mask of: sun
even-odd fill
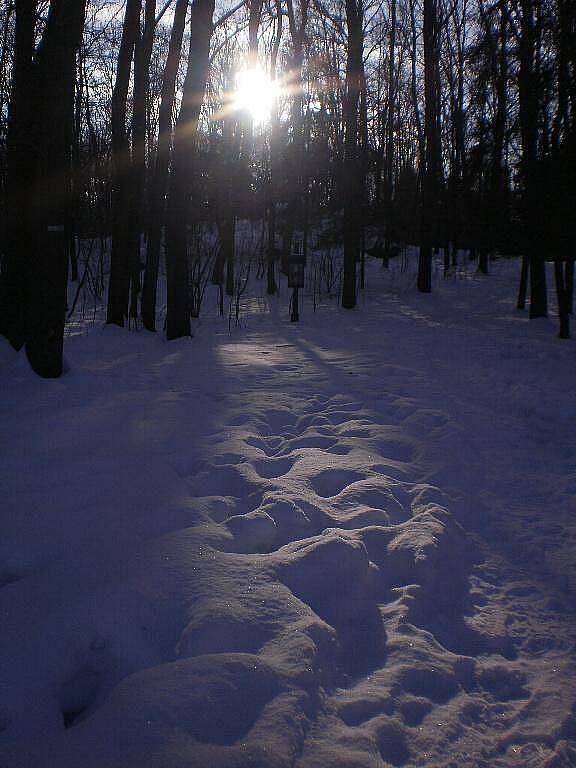
[[[275,102],[279,94],[279,89],[275,81],[270,78],[265,71],[258,67],[254,67],[241,70],[236,75],[236,86],[233,101],[235,109],[248,112],[255,124],[262,124],[268,122]]]

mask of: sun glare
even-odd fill
[[[236,80],[236,89],[234,99],[234,109],[247,111],[255,123],[260,124],[266,123],[270,118],[273,106],[279,92],[277,84],[260,68],[252,68],[239,71]]]

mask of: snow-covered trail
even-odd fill
[[[574,465],[572,345],[555,345],[549,328],[528,329],[503,308],[504,276],[485,286],[446,285],[442,296],[420,297],[396,289],[382,295],[381,284],[390,277],[374,270],[362,307],[346,314],[327,302],[294,327],[278,313],[250,315],[248,327],[230,334],[208,321],[194,341],[171,343],[109,329],[69,343],[73,372],[58,382],[39,382],[28,374],[22,360],[11,360],[4,378],[9,395],[2,428],[11,450],[1,476],[9,506],[1,564],[0,764],[13,767],[128,766],[281,768],[404,766],[568,768],[576,764],[574,553]]]
[[[542,423],[525,418],[543,393],[539,390],[524,402],[502,387],[511,372],[504,370],[503,382],[485,369],[510,353],[507,344],[518,352],[519,365],[512,388],[528,390],[532,382],[527,374],[534,362],[517,338],[501,339],[501,328],[476,328],[470,323],[447,327],[418,311],[399,299],[370,297],[381,305],[385,336],[368,333],[361,316],[351,330],[354,348],[341,347],[329,331],[303,340],[295,330],[279,345],[278,338],[260,339],[260,355],[269,355],[272,346],[289,351],[289,362],[277,360],[274,371],[283,371],[276,383],[283,392],[308,390],[301,377],[314,375],[324,391],[333,389],[335,401],[342,397],[353,418],[344,416],[334,435],[334,420],[322,397],[313,401],[321,436],[304,437],[307,447],[330,451],[347,454],[342,467],[322,471],[322,477],[335,479],[324,495],[339,500],[328,512],[342,529],[410,520],[410,495],[423,492],[431,504],[445,503],[472,536],[477,549],[474,568],[464,560],[474,556],[461,539],[448,556],[449,583],[436,570],[419,581],[432,605],[409,610],[378,604],[386,622],[388,662],[350,688],[338,691],[332,702],[338,712],[344,698],[355,713],[347,725],[369,722],[378,728],[378,715],[394,715],[397,691],[407,691],[402,683],[390,699],[395,656],[409,657],[403,637],[406,615],[412,624],[456,655],[457,664],[463,663],[472,678],[485,684],[468,688],[466,706],[479,715],[471,734],[462,725],[462,713],[435,696],[436,681],[428,685],[428,699],[443,704],[436,729],[425,728],[421,741],[411,732],[408,741],[392,727],[389,743],[376,735],[382,758],[392,764],[523,765],[573,765],[574,754],[549,757],[555,734],[573,737],[570,707],[574,705],[574,516],[573,475],[575,443],[565,399],[539,405],[556,440],[550,451],[540,451]],[[395,498],[404,512],[386,523],[372,510],[351,519],[338,518],[338,504],[347,491],[346,482],[357,483],[367,467],[387,482],[396,481]],[[290,442],[303,434],[289,397],[283,406],[294,413],[279,418],[276,433],[268,421],[252,424],[266,440],[250,443],[264,451],[272,468],[265,476],[275,478],[285,498],[289,487],[282,481],[289,464],[275,463],[276,455],[294,457]],[[348,755],[340,737],[341,715],[331,730],[328,716],[322,716],[313,731],[301,765],[364,764],[361,756]],[[330,456],[299,456],[300,478],[314,478],[317,468],[333,464]],[[439,662],[438,649],[419,648],[416,657],[433,669]],[[419,325],[411,333],[401,326],[403,315]],[[542,333],[542,356],[548,356],[550,341]],[[273,373],[262,388],[268,395],[274,384]],[[258,388],[252,404],[262,403],[265,396]],[[422,694],[428,684],[417,681],[414,686]],[[429,701],[415,704],[428,713]],[[570,383],[562,378],[554,383],[561,388]],[[354,510],[365,500],[355,495]],[[410,675],[419,678],[412,659]],[[438,727],[449,725],[438,739]]]

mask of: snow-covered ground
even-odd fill
[[[305,300],[299,325],[288,322],[286,287],[278,300],[243,298],[241,328],[217,317],[211,290],[193,339],[167,343],[159,336],[99,326],[67,340],[68,374],[56,381],[43,381],[31,375],[23,358],[2,345],[0,601],[0,767],[5,768],[358,768],[384,766],[568,768],[576,765],[576,366],[574,341],[557,341],[555,319],[530,322],[513,308],[518,264],[498,259],[488,277],[474,275],[472,264],[447,280],[437,279],[430,297],[415,292],[413,271],[371,263],[357,310],[343,311],[335,299]]]

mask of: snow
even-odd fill
[[[354,312],[341,311],[335,298],[305,296],[298,325],[288,322],[288,295],[263,301],[259,283],[242,299],[240,326],[218,317],[211,293],[192,339],[167,343],[158,335],[75,323],[67,340],[68,373],[58,381],[38,380],[22,357],[4,345],[0,348],[2,533],[0,549],[0,765],[12,768],[168,766],[172,768],[358,768],[388,766],[567,768],[576,765],[576,455],[574,342],[558,341],[554,319],[532,321],[513,309],[518,264],[505,258],[491,263],[491,276],[478,276],[467,263],[446,281],[436,275],[432,296],[415,292],[413,256],[408,269],[368,262],[367,285]]]

